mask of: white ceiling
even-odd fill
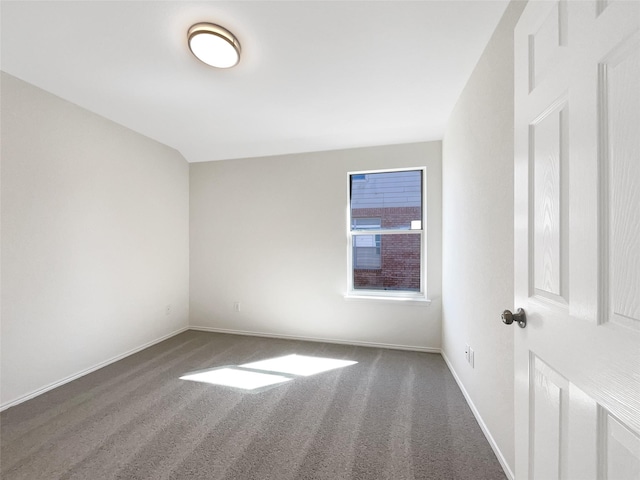
[[[238,158],[441,139],[451,111],[509,0],[429,1],[253,1],[209,2],[172,1],[1,1],[2,70],[180,151],[189,162]],[[192,56],[186,43],[186,32],[192,24],[204,21],[219,23],[237,35],[243,50],[240,64],[231,70],[218,70],[202,64]]]

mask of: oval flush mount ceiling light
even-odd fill
[[[199,23],[192,26],[188,31],[188,42],[191,52],[201,61],[211,66],[219,68],[229,68],[234,66],[239,62],[241,50],[240,43],[232,33],[221,26],[210,23]]]

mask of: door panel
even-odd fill
[[[601,478],[626,479],[635,479],[640,478],[640,437],[633,432],[623,423],[604,410],[601,410],[601,414],[604,418],[601,422],[601,429],[602,443],[604,452],[602,466]]]
[[[535,32],[530,35],[529,40],[529,60],[530,82],[530,91],[533,91],[537,85],[541,84],[546,76],[555,74],[561,66],[562,56],[562,51],[560,47],[566,44],[567,35],[566,14],[566,2],[549,3],[548,11],[541,16],[544,20],[536,27]]]
[[[515,86],[515,306],[526,309],[528,323],[525,329],[515,328],[516,475],[517,479],[615,479],[640,478],[640,157],[640,1],[546,1],[530,0],[515,30],[514,44]]]
[[[566,98],[561,98],[531,123],[529,142],[533,150],[530,156],[530,164],[529,168],[532,173],[533,236],[532,241],[534,295],[565,303],[568,299],[567,245],[568,235],[568,225],[566,220],[567,188],[562,182],[566,181],[567,159],[568,119]]]
[[[535,478],[542,478],[553,480],[561,478],[562,462],[566,457],[566,436],[562,431],[567,429],[568,417],[566,409],[569,384],[563,377],[537,357],[533,356],[531,360],[532,369],[530,417],[535,419],[536,429],[532,434],[532,455],[533,461],[532,470]]]
[[[640,229],[638,225],[640,205],[640,136],[637,127],[640,123],[640,57],[637,53],[640,49],[640,35],[635,35],[630,39],[622,42],[599,65],[599,89],[601,104],[599,131],[602,148],[600,159],[601,182],[601,197],[603,249],[601,257],[605,274],[603,280],[602,323],[610,321],[634,328],[640,329]]]

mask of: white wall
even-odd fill
[[[449,120],[443,144],[443,353],[475,407],[508,469],[513,471],[514,462],[513,397],[513,327],[504,326],[500,319],[501,311],[513,306],[513,29],[526,3],[517,1],[511,3],[468,82]],[[468,342],[475,351],[475,369],[466,362],[464,348]]]
[[[34,392],[186,327],[188,322],[188,164],[178,152],[4,73],[1,78],[2,108],[2,163],[1,182],[2,244],[1,403],[5,406]],[[171,305],[171,313],[166,314],[166,305]]]
[[[441,142],[422,143],[194,164],[190,164],[190,258],[191,326],[286,336],[439,349],[441,337]],[[431,306],[343,299],[347,281],[346,255],[347,171],[424,166],[427,165],[428,295],[432,301]],[[233,301],[240,301],[241,312],[233,312]]]

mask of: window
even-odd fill
[[[348,275],[349,295],[362,296],[379,296],[424,299],[424,211],[423,206],[425,169],[416,169],[362,172],[349,173],[348,178],[349,185],[348,252]]]
[[[381,269],[381,235],[359,235],[353,238],[353,262],[354,268],[361,269]],[[351,224],[353,229],[360,230],[381,230],[381,218],[352,218]]]

